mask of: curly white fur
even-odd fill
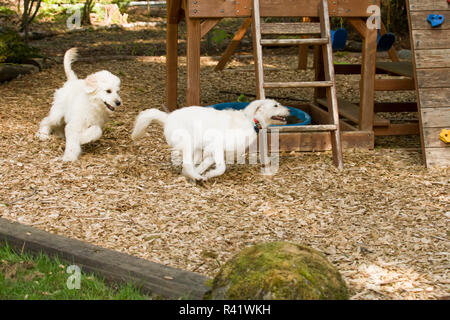
[[[64,60],[64,69],[68,80],[63,87],[55,91],[53,104],[48,116],[41,121],[39,130],[35,135],[41,140],[47,140],[52,132],[60,136],[65,136],[66,140],[65,152],[63,157],[63,161],[76,161],[81,153],[81,145],[97,140],[101,137],[103,126],[108,119],[110,114],[122,103],[118,93],[120,88],[120,79],[108,71],[103,70],[87,76],[86,79],[78,79],[76,75],[71,68],[71,63],[75,61],[77,57],[77,52],[76,48],[72,48],[65,53]]]
[[[226,169],[225,154],[232,152],[241,158],[248,146],[255,142],[257,135],[254,126],[254,119],[258,120],[263,129],[272,124],[285,124],[285,119],[289,114],[289,109],[272,100],[255,100],[243,110],[219,110],[197,106],[187,107],[180,109],[168,114],[157,109],[147,109],[138,115],[132,135],[132,139],[135,140],[143,136],[148,125],[154,120],[164,125],[164,132],[167,143],[176,151],[182,154],[183,162],[183,173],[186,177],[196,180],[203,180],[224,174]],[[214,163],[216,168],[207,171]]]

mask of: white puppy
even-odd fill
[[[148,125],[154,120],[163,124],[166,141],[175,151],[182,154],[183,162],[183,173],[186,177],[196,180],[203,180],[223,174],[226,170],[225,153],[237,152],[239,157],[246,153],[246,148],[257,140],[257,133],[260,128],[266,128],[272,124],[286,124],[286,117],[290,114],[289,109],[272,100],[255,100],[242,110],[219,110],[197,106],[187,107],[180,109],[168,114],[157,109],[147,109],[138,115],[132,136],[133,141],[143,136]],[[214,163],[216,168],[206,172]],[[201,161],[200,165],[195,167]]]
[[[120,78],[105,70],[97,72],[86,77],[86,79],[78,79],[76,75],[71,68],[71,63],[75,61],[77,56],[77,52],[76,48],[72,48],[65,53],[64,60],[64,67],[67,78],[68,79],[64,86],[56,91],[54,97],[54,101],[48,116],[41,121],[39,130],[35,135],[41,140],[45,140],[49,139],[49,135],[53,132],[61,136],[65,135],[66,141],[65,152],[63,157],[63,161],[76,161],[81,153],[81,145],[97,140],[102,136],[102,128],[115,108],[121,105],[121,100],[118,93],[120,86]]]

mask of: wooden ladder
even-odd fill
[[[259,0],[253,0],[252,28],[253,44],[255,60],[256,78],[257,99],[265,99],[265,88],[325,88],[328,105],[328,109],[330,124],[298,126],[285,126],[271,127],[260,131],[262,138],[260,142],[260,152],[263,165],[267,163],[267,132],[277,130],[280,132],[330,132],[331,138],[334,164],[339,168],[343,168],[343,163],[342,148],[339,123],[338,104],[336,93],[333,54],[331,40],[330,23],[327,0],[321,0],[318,10],[319,10],[320,22],[303,23],[261,23],[260,13]],[[325,75],[325,81],[291,82],[264,82],[264,76],[262,50],[262,46],[298,46],[300,45],[312,45],[321,46],[323,54]],[[262,34],[269,35],[284,35],[288,34],[293,35],[320,35],[320,38],[284,39],[262,39]]]

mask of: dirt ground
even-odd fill
[[[74,69],[80,78],[104,68],[121,77],[123,107],[115,113],[99,141],[84,146],[82,155],[76,163],[63,163],[64,140],[53,136],[49,142],[41,142],[33,138],[40,121],[50,109],[53,92],[65,82],[62,65],[56,63],[43,71],[0,85],[0,217],[168,265],[213,276],[230,257],[243,248],[256,243],[279,240],[304,243],[324,252],[342,273],[351,290],[353,299],[435,299],[449,295],[448,261],[450,204],[448,190],[450,169],[423,169],[418,136],[377,139],[376,150],[345,150],[345,168],[341,172],[333,167],[330,153],[293,153],[281,155],[279,173],[271,177],[262,176],[258,165],[231,165],[224,175],[202,184],[192,184],[180,175],[180,168],[172,165],[170,151],[158,125],[151,126],[146,137],[134,143],[129,139],[136,114],[145,108],[158,107],[164,104],[165,56],[142,57],[130,60],[112,60],[101,58],[108,54],[128,54],[131,47],[157,51],[162,40],[156,28],[123,34],[116,30],[60,35],[33,43],[54,57],[61,57],[66,49],[75,45],[81,47],[81,57],[98,57],[98,61],[74,63]],[[202,105],[235,100],[240,93],[254,93],[254,77],[252,59],[244,57],[234,59],[227,69],[219,73],[213,71],[216,61],[215,57],[203,57],[201,63]],[[312,76],[312,71],[304,72],[295,71],[296,57],[291,55],[270,55],[265,61],[268,78],[306,78]],[[352,101],[358,100],[358,76],[338,76],[340,96]],[[272,90],[268,94],[300,100],[311,98],[311,92],[299,90],[282,91]],[[414,101],[414,92],[377,94],[377,100]],[[180,60],[179,102],[183,104],[185,92],[185,60],[183,56]],[[344,63],[359,61],[358,55],[344,55],[335,59]],[[128,40],[123,51],[119,50],[126,35]]]

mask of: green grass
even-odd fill
[[[67,286],[67,280],[73,275],[66,272],[68,264],[62,262],[58,259],[51,259],[47,256],[42,254],[36,257],[26,254],[18,254],[8,246],[0,246],[0,300],[14,300],[18,299],[41,300],[48,300],[52,299],[59,300],[135,300],[150,299],[150,297],[143,294],[135,287],[131,284],[123,285],[115,285],[107,284],[105,280],[91,274],[87,274],[81,271],[80,289],[69,289]]]

